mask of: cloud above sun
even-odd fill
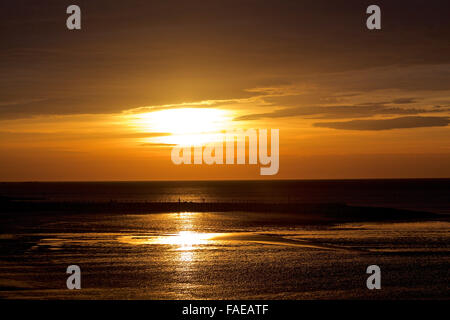
[[[450,117],[425,117],[417,116],[415,117],[402,117],[389,119],[367,120],[355,120],[336,122],[329,122],[315,123],[314,126],[319,127],[346,130],[381,130],[404,129],[427,127],[444,127],[450,124]]]

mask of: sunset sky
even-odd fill
[[[255,128],[280,130],[280,169],[276,179],[397,178],[430,177],[450,177],[450,5],[448,1],[305,1],[136,1],[23,1],[1,1],[0,13],[0,181],[77,180],[260,179],[258,165],[175,166],[170,160],[170,151],[173,144],[208,137],[224,130]],[[82,31],[69,31],[66,27],[66,7],[71,4],[80,5],[82,14]],[[366,27],[366,7],[377,3],[382,9],[382,30],[369,31]]]

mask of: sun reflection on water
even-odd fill
[[[205,249],[207,245],[212,244],[216,242],[215,238],[221,234],[215,233],[204,233],[194,231],[198,226],[201,215],[197,212],[179,212],[158,216],[158,218],[164,218],[166,221],[170,221],[173,228],[173,233],[157,234],[139,234],[123,236],[117,238],[120,242],[133,245],[153,245],[170,246],[169,250],[173,250],[178,252],[173,260],[181,263],[180,268],[185,271],[193,267],[192,262],[198,258],[199,254],[198,250]]]
[[[215,233],[200,233],[189,231],[181,231],[175,234],[170,234],[162,236],[141,236],[121,237],[120,241],[125,243],[137,245],[150,244],[170,245],[174,245],[178,247],[177,250],[189,251],[194,249],[198,246],[212,243],[212,239],[220,234]]]
[[[200,233],[189,231],[182,231],[177,234],[173,235],[158,237],[154,239],[153,243],[160,244],[179,245],[181,250],[191,250],[197,245],[208,244],[212,238],[217,234],[209,233]]]

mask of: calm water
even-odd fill
[[[450,223],[443,221],[392,223],[352,223],[324,226],[303,225],[285,215],[282,220],[278,213],[199,213],[193,212],[150,214],[59,214],[1,215],[0,255],[0,298],[100,299],[385,299],[430,298],[449,299]],[[448,212],[448,204],[443,199],[444,194],[448,194],[448,180],[418,181],[387,181],[363,182],[358,189],[354,182],[277,182],[181,183],[154,183],[2,184],[2,195],[21,197],[45,197],[49,199],[120,199],[124,200],[185,199],[259,199],[266,197],[281,199],[289,195],[308,200],[334,201],[384,205],[391,203],[398,207],[408,206],[433,208],[439,212]],[[80,265],[82,272],[82,290],[66,290],[66,267],[72,264]],[[366,289],[366,267],[372,264],[380,265],[382,272],[382,290]],[[410,203],[407,198],[405,189],[410,191]]]
[[[111,182],[47,183],[0,183],[0,196],[41,198],[47,200],[84,201],[179,201],[230,201],[305,202],[309,203],[326,202],[338,202],[357,205],[367,205],[431,211],[445,213],[450,213],[450,179],[406,179],[401,180],[332,180],[306,181],[298,180],[276,181],[242,181],[150,182]]]

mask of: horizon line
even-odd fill
[[[253,182],[286,181],[350,181],[373,180],[449,180],[450,177],[403,177],[399,178],[391,177],[385,177],[381,178],[333,178],[329,179],[321,178],[315,178],[305,179],[297,178],[263,179],[195,179],[197,180],[189,179],[182,179],[178,180],[174,179],[166,179],[144,180],[12,180],[0,181],[0,183],[111,183],[154,182]]]

